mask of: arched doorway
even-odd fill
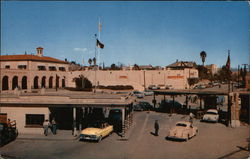
[[[60,77],[58,76],[56,76],[56,88],[59,88],[59,81]]]
[[[74,80],[76,84],[76,88],[87,89],[91,89],[92,88],[92,84],[91,81],[90,81],[86,78],[84,76],[80,76],[75,78],[74,79]]]
[[[22,87],[20,88],[24,89],[27,89],[27,77],[25,76],[23,76],[22,81]]]
[[[4,76],[2,80],[2,90],[8,90],[9,89],[8,80],[8,76]]]
[[[12,80],[12,90],[15,90],[13,89],[18,88],[18,77],[16,76],[14,76]]]
[[[38,89],[39,88],[38,83],[38,81],[39,77],[37,76],[35,76],[34,81],[34,86],[33,84],[34,88],[34,89]]]
[[[66,77],[62,78],[62,88],[66,87],[65,86],[65,78]]]
[[[49,88],[53,88],[53,78],[52,75],[49,79]]]
[[[44,88],[46,88],[46,76],[43,76],[42,79],[41,87]]]

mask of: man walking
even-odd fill
[[[51,121],[52,127],[52,132],[55,136],[57,128],[57,127],[55,119],[53,117],[52,123]]]
[[[47,120],[45,120],[43,124],[44,131],[44,135],[47,136],[48,134],[48,128],[49,130],[50,122]]]
[[[158,120],[155,120],[154,126],[155,130],[155,136],[158,136],[159,126]]]
[[[189,122],[191,123],[191,127],[193,124],[193,119],[195,115],[191,112],[190,111],[189,118]]]

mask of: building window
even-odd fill
[[[59,70],[62,71],[66,71],[65,67],[59,67]]]
[[[26,69],[26,65],[18,65],[18,69]]]
[[[49,71],[56,71],[56,67],[54,66],[49,66]]]
[[[10,65],[6,65],[5,67],[6,69],[10,69]]]
[[[44,118],[45,120],[45,115],[43,114],[26,114],[26,127],[41,127],[43,126]]]
[[[44,66],[38,66],[38,70],[41,71],[42,70],[46,70],[46,67]]]

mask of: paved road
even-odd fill
[[[188,120],[187,116],[174,114],[171,116],[165,113],[148,112],[134,112],[134,122],[127,135],[128,140],[119,140],[121,139],[118,135],[114,133],[99,143],[91,142],[80,142],[77,140],[63,140],[59,141],[51,140],[52,141],[44,140],[17,140],[1,148],[0,151],[3,154],[23,159],[51,159],[83,159],[130,159],[168,159],[166,158],[175,159],[183,158],[190,159],[198,159],[202,158],[204,159],[227,158],[231,159],[236,158],[245,158],[249,155],[247,151],[242,151],[236,146],[247,147],[247,142],[246,140],[249,136],[249,130],[250,126],[242,126],[236,129],[226,127],[221,124],[202,123],[197,120],[193,124],[198,127],[199,131],[198,135],[186,142],[174,141],[170,141],[165,139],[168,133],[170,127],[172,127],[178,120]],[[156,119],[159,119],[160,130],[158,138],[150,133],[153,131],[153,124]]]

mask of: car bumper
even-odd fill
[[[218,122],[218,119],[202,119],[202,121],[207,122]]]
[[[99,140],[99,137],[95,135],[87,135],[81,134],[79,138],[81,140],[92,140],[96,141]]]

